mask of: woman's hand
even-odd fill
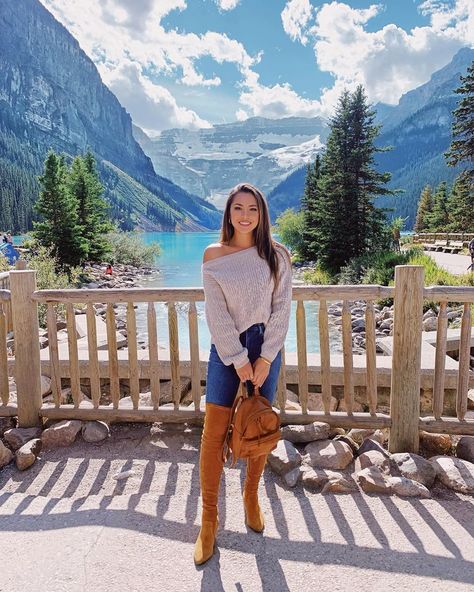
[[[270,369],[270,365],[263,360],[260,356],[256,361],[253,366],[253,378],[252,383],[256,386],[261,387],[265,381],[269,373]]]
[[[252,366],[250,362],[248,362],[245,366],[238,368],[235,369],[242,383],[248,380],[253,381],[254,377],[254,371]]]

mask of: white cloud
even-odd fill
[[[197,129],[205,127],[212,127],[210,123],[200,118],[196,113],[191,110],[178,106],[174,98],[166,88],[155,84],[141,74],[139,66],[134,62],[120,64],[121,66],[105,73],[104,81],[130,113],[134,122],[152,136],[165,129],[179,127],[177,128]]]
[[[304,45],[306,45],[308,38],[303,32],[312,17],[313,8],[308,0],[290,0],[286,5],[281,14],[282,23],[285,31],[293,41],[298,40]]]
[[[330,72],[335,78],[334,86],[323,90],[320,98],[322,113],[330,115],[343,88],[353,89],[359,83],[364,85],[370,101],[396,104],[404,93],[428,81],[432,73],[446,65],[460,47],[474,44],[474,3],[470,0],[455,0],[454,4],[430,0],[420,5],[420,10],[430,17],[430,26],[416,27],[407,32],[393,23],[378,30],[369,32],[365,28],[369,20],[375,16],[383,9],[382,5],[374,4],[365,9],[354,9],[346,3],[335,1],[324,4],[317,9],[313,19],[308,19],[292,28],[284,23],[284,29],[292,39],[298,38],[303,43],[307,38],[312,40],[318,66],[323,71]],[[294,5],[295,0],[287,3],[282,15]]]
[[[226,62],[235,64],[237,76],[246,77],[251,68],[261,57],[250,57],[241,43],[223,34],[211,31],[201,34],[181,33],[176,30],[166,30],[161,24],[161,19],[174,10],[186,10],[186,0],[104,0],[41,0],[59,21],[63,23],[78,41],[83,49],[95,62],[104,81],[111,86],[114,80],[114,92],[121,93],[120,100],[136,120],[140,110],[139,105],[142,100],[142,112],[148,114],[146,128],[156,133],[165,128],[178,127],[196,128],[210,125],[194,112],[179,106],[167,90],[153,83],[153,76],[168,75],[174,78],[177,83],[192,87],[216,87],[222,83],[218,76],[206,77],[198,70],[198,60],[208,56],[220,64]],[[135,70],[138,74],[133,79],[137,86],[136,98],[123,77],[123,72],[131,72],[130,65],[135,64]],[[153,119],[149,116],[152,105],[157,116],[158,105],[165,106],[164,111],[170,117],[167,125],[163,117],[156,117],[158,127],[150,127]],[[235,0],[220,0],[226,10],[236,6]]]
[[[220,9],[225,11],[232,10],[239,4],[240,0],[215,0]]]

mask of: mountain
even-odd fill
[[[103,83],[95,66],[68,31],[50,14],[38,0],[1,0],[0,5],[0,149],[0,188],[1,192],[0,227],[18,231],[31,227],[32,205],[38,194],[37,175],[41,172],[44,159],[49,148],[72,157],[89,149],[96,155],[101,178],[105,185],[105,195],[111,204],[111,211],[127,225],[166,230],[203,230],[219,228],[221,215],[212,205],[199,197],[192,195],[156,173],[151,162],[133,136],[131,118],[115,96]]]
[[[144,150],[150,157],[157,172],[166,176],[179,185],[222,208],[230,189],[236,184],[243,181],[252,182],[266,194],[290,173],[313,159],[324,145],[327,135],[327,122],[321,118],[290,117],[276,120],[259,117],[253,117],[241,122],[216,125],[212,128],[195,131],[173,129],[164,131],[156,138],[149,138],[141,129],[134,127],[134,135]]]
[[[467,68],[474,58],[474,49],[462,48],[445,67],[434,73],[428,82],[402,96],[396,106],[380,104],[374,107],[377,112],[376,122],[382,125],[381,133],[375,142],[379,146],[393,146],[392,151],[376,154],[376,165],[379,170],[391,172],[392,176],[389,186],[394,189],[403,189],[403,193],[396,196],[384,196],[376,199],[376,206],[394,209],[388,216],[392,217],[399,216],[408,217],[406,228],[411,229],[414,225],[419,197],[422,189],[428,183],[434,187],[444,180],[451,184],[460,169],[446,166],[444,154],[451,142],[452,113],[461,98],[453,91],[460,86],[460,76],[466,74]],[[304,188],[305,168],[300,168],[291,174],[268,194],[268,202],[275,216],[288,207],[299,209]]]

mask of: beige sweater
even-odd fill
[[[275,245],[279,262],[279,287],[274,291],[274,282],[267,261],[259,256],[255,246],[210,260],[202,264],[202,273],[205,298],[205,314],[211,337],[211,343],[214,343],[218,354],[225,365],[234,364],[234,368],[240,368],[249,362],[248,351],[240,342],[239,335],[253,324],[265,323],[264,340],[260,354],[272,362],[284,344],[289,324],[292,293],[292,274],[291,263],[287,249],[279,245]]]

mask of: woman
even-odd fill
[[[232,405],[241,382],[245,382],[250,395],[255,385],[259,387],[261,394],[273,403],[281,361],[281,352],[289,325],[292,291],[292,275],[290,254],[284,246],[272,240],[267,202],[259,190],[248,183],[238,185],[231,190],[225,206],[220,241],[207,247],[204,253],[202,270],[205,299],[205,313],[211,336],[211,344],[206,383],[206,409],[200,456],[200,473],[202,504],[202,519],[201,528],[195,547],[194,558],[195,564],[202,564],[212,556],[218,524],[217,508],[219,484],[223,467],[222,449]],[[248,461],[243,496],[246,524],[255,531],[263,532],[264,520],[258,502],[258,486],[267,456]]]

